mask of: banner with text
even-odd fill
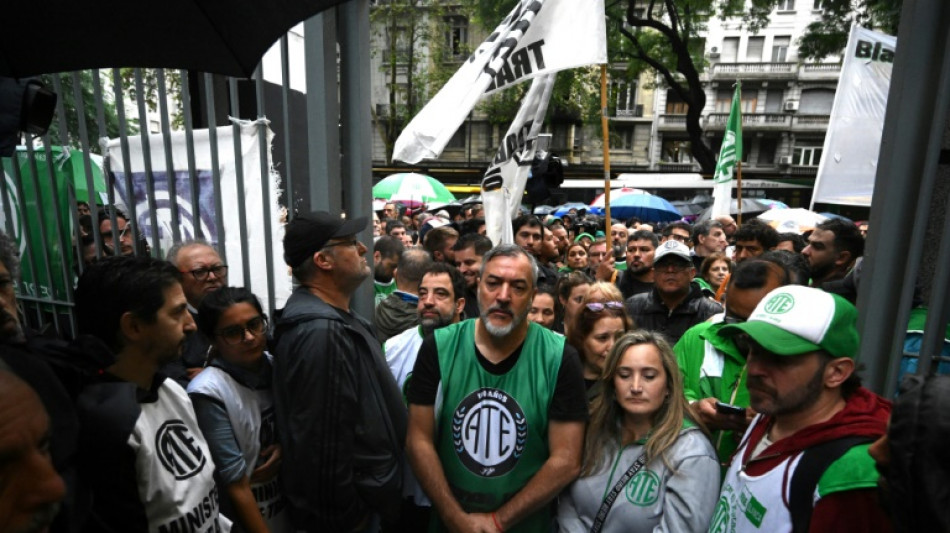
[[[270,208],[271,250],[267,250],[265,238],[265,216],[260,153],[260,142],[265,142],[269,154],[274,133],[267,127],[267,139],[259,138],[259,121],[235,121],[240,127],[241,167],[243,179],[243,190],[237,190],[237,159],[234,154],[234,130],[230,125],[216,128],[218,180],[215,184],[208,130],[193,130],[197,198],[192,196],[192,187],[187,163],[188,157],[186,140],[184,132],[171,133],[171,152],[172,169],[167,169],[162,135],[149,135],[150,164],[154,196],[150,196],[141,137],[128,137],[132,191],[126,190],[126,171],[123,161],[120,139],[111,139],[104,142],[118,202],[134,206],[139,232],[146,238],[153,249],[160,244],[163,253],[173,244],[173,226],[177,226],[182,240],[194,239],[199,236],[216,247],[222,242],[226,257],[221,258],[230,266],[228,271],[229,285],[250,288],[265,304],[268,300],[267,262],[260,259],[268,255],[273,258],[276,303],[278,308],[283,306],[292,289],[291,280],[284,265],[282,241],[284,230],[280,217],[280,177],[272,168],[267,178]],[[241,242],[238,202],[244,203],[247,241]],[[219,228],[214,196],[216,186],[221,196],[223,228]],[[250,280],[243,279],[242,248],[247,248],[250,266]],[[152,204],[155,209],[159,243],[151,242]],[[171,203],[177,204],[178,220],[172,219]],[[175,198],[170,197],[170,176],[174,183]]]
[[[482,181],[482,201],[485,213],[486,235],[491,239],[493,244],[513,243],[512,218],[518,215],[529,172],[536,153],[538,135],[548,106],[556,75],[552,73],[534,79],[514,120],[508,130]],[[544,179],[539,176],[531,179]]]
[[[869,206],[872,198],[896,44],[895,37],[856,26],[852,27],[820,160],[811,207],[816,203]]]
[[[521,0],[489,37],[483,42],[444,86],[408,124],[395,143],[393,159],[411,163],[437,158],[477,102],[486,95],[533,77],[575,67],[607,62],[604,0]]]

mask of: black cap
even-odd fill
[[[287,224],[283,241],[285,263],[292,268],[296,267],[324,247],[329,240],[358,233],[367,227],[368,217],[361,217],[353,219],[344,219],[324,211],[316,211],[309,214],[299,215],[293,219]]]

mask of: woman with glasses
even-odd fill
[[[598,391],[595,386],[603,370],[607,356],[614,344],[615,339],[633,328],[633,323],[624,310],[621,293],[615,285],[605,282],[597,282],[590,285],[582,306],[575,318],[567,338],[568,342],[578,350],[583,367],[583,373],[589,399],[593,399]]]
[[[197,321],[198,329],[211,340],[206,368],[189,383],[188,390],[193,402],[199,425],[209,446],[221,495],[221,512],[235,522],[235,531],[260,532],[290,531],[290,524],[280,492],[276,475],[280,461],[271,391],[271,356],[266,351],[267,318],[257,297],[246,288],[224,287],[207,295],[200,305]]]
[[[567,335],[576,315],[581,308],[588,289],[593,280],[583,272],[572,272],[560,277],[556,285],[558,319],[553,330]]]
[[[561,532],[662,532],[685,533],[707,531],[719,496],[719,463],[702,425],[695,420],[685,399],[680,375],[671,347],[660,335],[644,330],[624,334],[612,348],[598,386],[604,391],[593,403],[586,437],[581,476],[559,496],[558,521]]]

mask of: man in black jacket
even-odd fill
[[[296,217],[287,225],[284,242],[285,258],[300,286],[293,292],[276,325],[273,392],[278,433],[283,452],[281,478],[296,529],[310,532],[337,531],[375,531],[381,522],[391,523],[396,519],[401,502],[402,466],[402,446],[406,436],[407,412],[401,394],[386,363],[370,323],[350,310],[351,295],[371,273],[365,257],[367,249],[355,236],[366,227],[367,217],[345,220],[322,211]]]
[[[635,295],[626,301],[626,311],[635,322],[637,327],[658,332],[664,335],[674,345],[687,329],[722,311],[721,305],[703,295],[698,285],[691,282],[696,272],[687,247],[679,241],[669,240],[659,246],[655,254],[654,271],[654,287],[652,291]]]

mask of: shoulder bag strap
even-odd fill
[[[590,533],[600,533],[607,515],[614,502],[624,487],[636,474],[645,465],[645,454],[641,454],[637,459],[618,481],[609,494],[606,495],[591,527]]]

